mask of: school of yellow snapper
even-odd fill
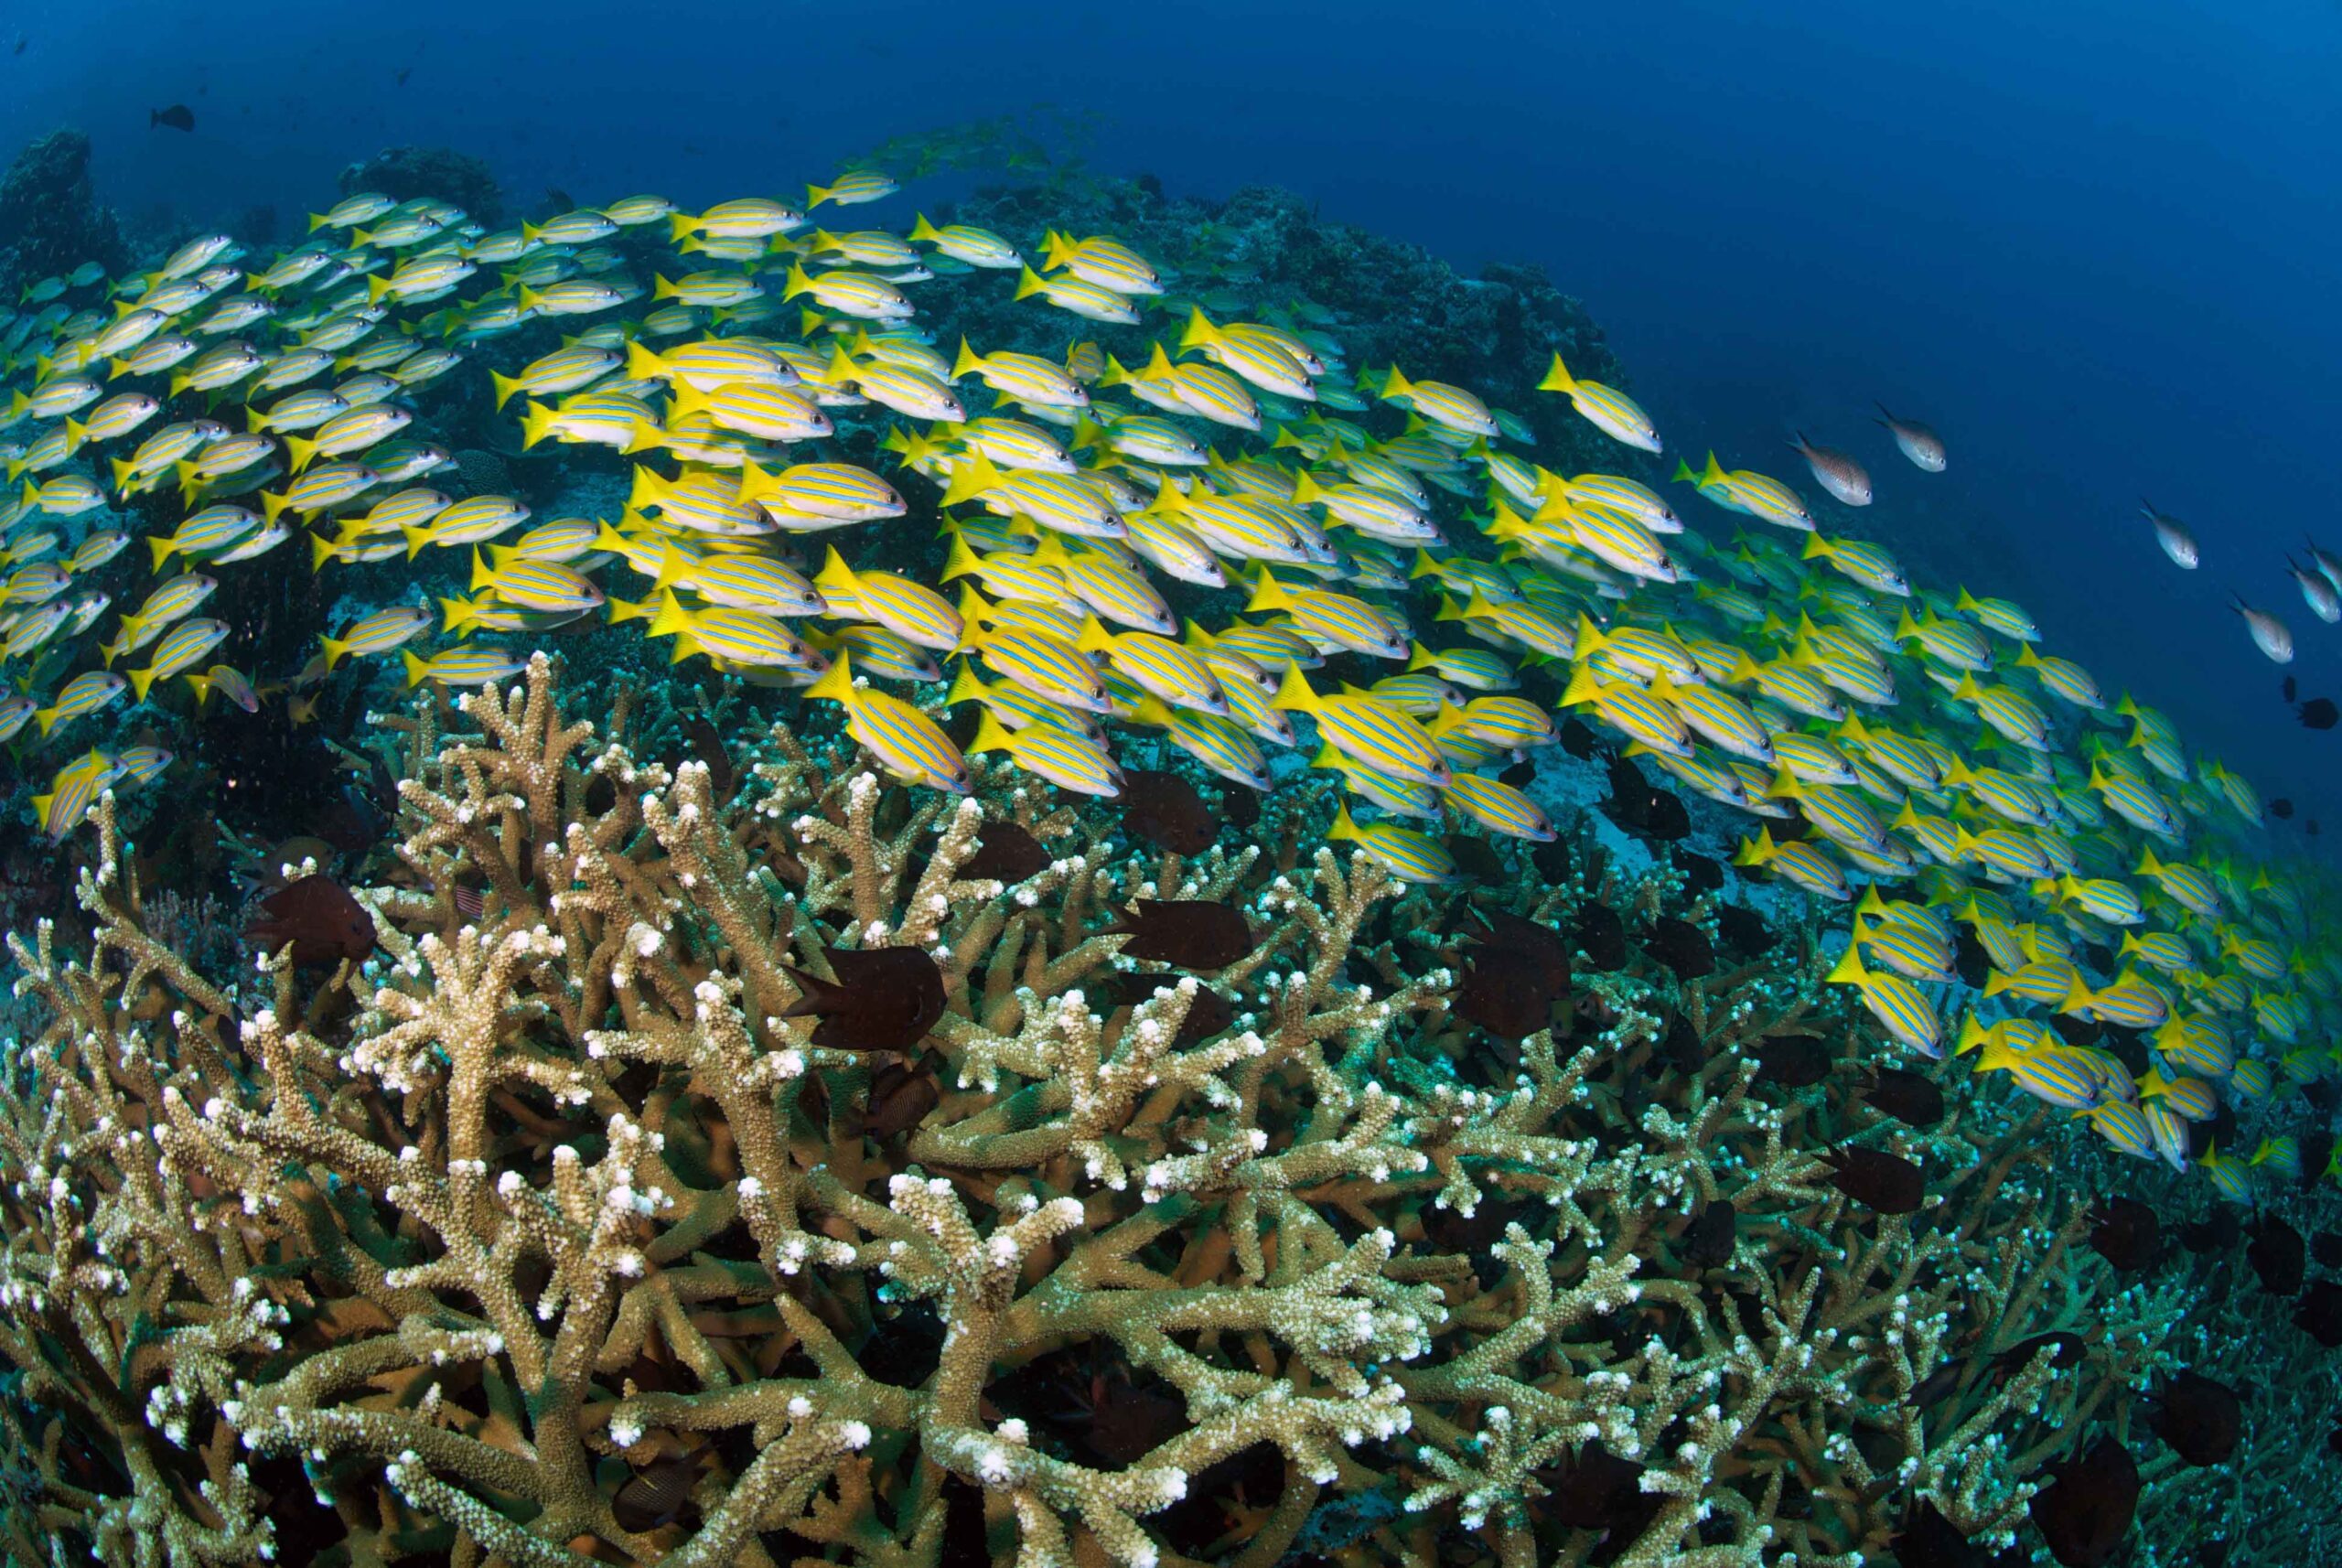
[[[480,684],[517,671],[530,634],[596,612],[748,681],[842,706],[850,733],[897,779],[965,792],[968,763],[934,716],[941,704],[981,703],[973,746],[1072,792],[1116,795],[1115,729],[1154,732],[1237,786],[1268,788],[1267,748],[1302,746],[1301,718],[1368,821],[1341,812],[1333,832],[1410,880],[1455,875],[1442,840],[1403,823],[1456,819],[1499,837],[1552,838],[1544,811],[1490,770],[1556,738],[1556,714],[1514,693],[1524,663],[1567,660],[1563,706],[1750,825],[1736,862],[1852,908],[1854,937],[1834,972],[1899,1042],[1933,1058],[1954,1047],[2132,1154],[2189,1165],[2188,1123],[2294,1091],[2334,1067],[2337,954],[2311,938],[2305,889],[2227,848],[2262,808],[2243,779],[2185,750],[2170,722],[2049,653],[2020,606],[1915,587],[1878,543],[1823,534],[1797,490],[1765,473],[1678,462],[1676,500],[1624,474],[1549,472],[1524,421],[1456,384],[1348,368],[1328,315],[1300,304],[1262,322],[1218,321],[1172,297],[1177,281],[1112,236],[1047,233],[1031,248],[976,227],[828,228],[816,220],[894,193],[885,175],[857,169],[794,205],[754,196],[691,214],[645,195],[490,234],[444,203],[355,194],[313,220],[309,241],[265,259],[209,235],[144,274],[109,281],[93,267],[36,285],[5,337],[12,365],[0,650],[18,678],[0,725],[35,757],[80,719],[170,682],[252,709],[269,691],[235,665],[229,626],[199,615],[222,570],[317,570],[453,548],[469,553],[469,594],[381,608],[322,637],[320,670],[397,653],[412,683]],[[611,447],[636,459],[621,516],[539,520],[514,496],[446,497],[428,482],[451,459],[414,426],[435,384],[484,372],[523,439]],[[838,420],[884,422],[886,452],[940,488],[946,565],[933,584],[853,561],[854,526],[908,510],[886,476],[817,456]],[[916,297],[940,288],[1012,290],[1063,356],[930,341]],[[86,521],[116,498],[162,489],[185,499],[176,528],[145,540],[156,582],[134,608],[77,584],[133,542]],[[154,779],[172,757],[149,746],[66,761],[36,807],[52,838],[70,832],[103,789]],[[1573,377],[1557,355],[1543,385],[1627,454],[1663,448],[1651,417],[1618,390]],[[2196,1160],[2229,1198],[2250,1198],[2259,1165],[2298,1178],[2294,1140],[2271,1135],[2250,1158],[2215,1149]],[[1926,986],[1953,986],[1962,927],[1992,960],[1982,1004],[1950,1030]],[[1162,580],[1243,592],[1242,618],[1209,628],[1173,614]],[[2057,1016],[2143,1033],[2154,1050],[2145,1074],[2054,1027]],[[1874,499],[1859,462],[1798,439],[1817,483],[1850,507]],[[1371,688],[1319,689],[1308,673],[1338,650],[1390,663]],[[1758,525],[1722,549],[1686,530],[1677,509],[1719,508]],[[1924,424],[1882,420],[1916,469],[1941,472],[1946,448]],[[499,340],[552,317],[566,334],[552,352],[506,364]],[[1131,365],[1082,337],[1090,322],[1155,328]],[[2093,945],[2119,955],[2102,983],[2077,958]],[[644,244],[671,263],[638,276]]]

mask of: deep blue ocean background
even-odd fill
[[[1491,259],[1540,262],[1600,320],[1673,450],[1767,469],[1819,494],[1783,442],[1793,428],[1861,454],[1881,489],[1859,529],[2028,604],[2055,649],[2175,715],[2189,739],[2302,809],[2342,825],[2341,735],[2298,728],[2224,596],[2231,588],[2293,624],[2304,694],[2342,694],[2342,630],[2317,624],[2283,575],[2305,532],[2342,551],[2333,471],[2342,307],[2330,280],[2342,220],[2336,97],[2342,13],[2330,0],[2275,0],[2248,8],[2156,0],[1972,0],[1956,6],[1663,0],[1644,4],[972,4],[685,5],[423,0],[386,7],[83,0],[0,18],[0,145],[73,124],[93,135],[100,199],[132,213],[166,204],[194,223],[270,202],[286,218],[329,200],[340,167],[396,143],[446,144],[486,158],[519,209],[556,187],[585,201],[652,189],[685,204],[799,188],[886,138],[1047,102],[1096,114],[1092,163],[1203,196],[1272,182],[1316,199],[1326,214],[1422,242],[1466,267]],[[1874,397],[1944,432],[1953,466],[1938,478],[1905,465],[1869,420]],[[2165,564],[2137,512],[2142,494],[2195,526],[2206,564],[2191,575]],[[180,102],[196,112],[194,134],[148,129],[148,110]],[[867,211],[900,229],[925,190]]]

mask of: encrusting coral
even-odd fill
[[[16,1377],[0,1437],[14,1552],[124,1563],[348,1563],[973,1565],[1349,1563],[1855,1563],[1881,1553],[1920,1497],[1965,1531],[2011,1538],[2043,1461],[2141,1378],[2178,1314],[2165,1294],[2115,1292],[2039,1135],[1970,1094],[1925,1132],[1894,1123],[1845,1090],[1877,1034],[1817,982],[1813,931],[1688,981],[1638,950],[1607,973],[1579,961],[1574,1008],[1514,1045],[1455,1013],[1472,903],[1569,933],[1590,905],[1714,919],[1670,871],[1631,883],[1581,843],[1570,871],[1466,890],[1407,887],[1370,858],[1319,847],[1332,802],[1298,782],[1273,795],[1252,843],[1188,859],[1134,844],[1094,805],[1063,806],[1003,766],[960,800],[879,781],[840,737],[777,728],[727,793],[728,768],[637,761],[624,700],[597,725],[563,714],[553,667],[540,655],[521,683],[382,722],[405,756],[394,869],[363,890],[382,950],[328,975],[278,953],[231,985],[156,940],[108,800],[97,806],[102,854],[78,888],[88,932],[11,940],[48,1027],[16,1046],[0,1098],[0,1350]],[[943,1009],[907,1051],[816,1044],[815,983],[887,948],[931,956]],[[1243,915],[1251,950],[1209,973],[1136,970],[1123,916],[1150,899],[1209,901]],[[1852,1148],[1907,1155],[1928,1187],[1916,1213],[1872,1213],[1818,1156]],[[1789,1090],[1758,1079],[1760,1047],[1801,1033],[1839,1064],[1832,1083]],[[1044,845],[1047,865],[1014,885],[969,873],[1004,822]]]

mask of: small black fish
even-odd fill
[[[1536,779],[1537,769],[1533,760],[1525,757],[1499,772],[1499,780],[1517,789],[1524,789]]]
[[[1926,1074],[1904,1069],[1878,1068],[1871,1069],[1870,1079],[1863,1093],[1866,1104],[1907,1124],[1918,1128],[1931,1128],[1941,1122],[1947,1108],[1941,1090]]]
[[[1760,1044],[1756,1052],[1759,1067],[1755,1080],[1790,1089],[1811,1087],[1828,1078],[1832,1059],[1826,1043],[1812,1036],[1792,1035],[1768,1037]]]
[[[2272,798],[2268,803],[2269,811],[2273,816],[2281,820],[2288,820],[2294,815],[2294,806],[2289,798]]]
[[[2229,1386],[2187,1370],[2171,1374],[2155,1394],[2148,1419],[2148,1427],[2172,1447],[2185,1464],[2198,1467],[2224,1463],[2233,1454],[2240,1436],[2241,1402]]]
[[[1969,1365],[1964,1359],[1953,1359],[1946,1361],[1915,1385],[1905,1402],[1924,1412],[1955,1392]]]
[[[888,1058],[873,1075],[865,1103],[863,1132],[882,1141],[916,1126],[940,1103],[940,1089],[933,1069],[925,1063]]]
[[[2087,1355],[2087,1343],[2078,1335],[2070,1332],[2056,1331],[2033,1337],[2013,1346],[1994,1358],[1993,1369],[2000,1378],[2006,1379],[2019,1373],[2045,1350],[2050,1351],[2049,1365],[2056,1370],[2069,1370],[2080,1365]]]
[[[1484,931],[1466,931],[1479,941],[1457,993],[1455,1008],[1458,1015],[1501,1038],[1514,1042],[1549,1026],[1553,1006],[1566,993],[1569,981],[1569,953],[1560,940],[1545,929],[1509,912],[1476,912],[1485,926]]]
[[[1637,1531],[1623,1527],[1638,1515],[1645,1503],[1661,1500],[1640,1491],[1643,1466],[1612,1455],[1597,1443],[1589,1442],[1577,1453],[1535,1473],[1548,1493],[1542,1511],[1559,1524],[1572,1528],[1617,1531],[1629,1541]]]
[[[2311,1256],[2320,1266],[2327,1268],[2342,1268],[2342,1232],[2320,1231],[2310,1240]]]
[[[242,933],[263,951],[273,953],[291,944],[293,963],[302,967],[329,967],[344,960],[360,961],[374,950],[378,935],[372,917],[350,894],[328,877],[313,875],[287,884],[261,900],[261,915]]]
[[[1612,822],[1623,830],[1653,842],[1674,842],[1689,834],[1689,819],[1681,801],[1671,792],[1654,787],[1631,758],[1617,757],[1606,765],[1611,794],[1597,807]]]
[[[1204,900],[1139,900],[1132,913],[1125,914],[1101,935],[1127,935],[1131,938],[1121,950],[1123,955],[1142,962],[1157,962],[1192,971],[1212,971],[1225,967],[1252,951],[1255,938],[1241,914],[1230,906]]]
[[[1483,952],[1473,959],[1456,993],[1456,1015],[1500,1039],[1526,1039],[1552,1022],[1552,992],[1542,988],[1514,952]]]
[[[2332,729],[2342,715],[2342,711],[2331,698],[2318,697],[2298,705],[2296,711],[2297,721],[2305,727],[2321,731]]]
[[[1585,954],[1593,970],[1606,972],[1623,969],[1628,960],[1625,923],[1617,911],[1599,902],[1589,900],[1578,911],[1574,935],[1577,950]]]
[[[1224,997],[1208,986],[1199,985],[1174,1042],[1181,1047],[1198,1044],[1233,1026],[1235,1016],[1233,1006]],[[1098,994],[1111,1005],[1135,1005],[1152,997],[1157,990],[1176,987],[1182,976],[1167,972],[1123,972],[1106,976],[1094,987]]]
[[[1224,789],[1222,794],[1222,811],[1228,824],[1241,832],[1256,826],[1261,815],[1260,793],[1248,788],[1238,787]]]
[[[818,1017],[811,1043],[825,1047],[868,1051],[908,1051],[918,1044],[940,1016],[946,1003],[942,976],[933,958],[923,949],[905,947],[850,950],[833,947],[824,950],[836,980],[824,981],[794,967],[783,965],[803,993],[782,1015]]]
[[[1563,719],[1558,730],[1558,742],[1569,755],[1580,760],[1591,760],[1605,749],[1595,732],[1580,719],[1571,716]]]
[[[2314,1190],[2332,1161],[2337,1143],[2333,1133],[2321,1129],[2297,1134],[2297,1144],[2302,1174],[2300,1185],[2304,1191]]]
[[[1459,875],[1467,881],[1488,885],[1500,884],[1509,878],[1509,873],[1498,851],[1486,838],[1461,832],[1446,834],[1444,843]]]
[[[2031,1518],[2043,1535],[2057,1563],[2068,1568],[2096,1568],[2114,1559],[2133,1521],[2142,1487],[2134,1461],[2120,1444],[2108,1437],[2096,1444],[2083,1456],[2049,1467],[2053,1480],[2035,1495],[2028,1506]]]
[[[2189,1222],[2180,1227],[2176,1233],[2183,1246],[2191,1253],[2200,1255],[2218,1250],[2229,1240],[2230,1233],[2226,1227],[2211,1219],[2201,1219]]]
[[[2294,1322],[2322,1347],[2328,1349],[2342,1348],[2342,1286],[2331,1281],[2320,1280],[2312,1284],[2303,1295],[2294,1316]]]
[[[183,132],[191,132],[195,126],[195,118],[191,110],[184,104],[176,103],[162,109],[150,111],[150,129],[166,126]]]
[[[1684,875],[1686,893],[1695,897],[1722,889],[1726,876],[1722,863],[1711,857],[1677,847],[1671,854],[1671,859]]]
[[[1539,877],[1547,885],[1563,881],[1570,875],[1573,866],[1573,854],[1566,840],[1557,836],[1551,840],[1532,844],[1530,851],[1531,864]]]
[[[1669,1026],[1654,1052],[1651,1065],[1655,1068],[1666,1066],[1686,1074],[1698,1071],[1706,1062],[1709,1052],[1699,1032],[1681,1013],[1671,1016]]]
[[[1964,925],[1956,929],[1953,967],[1960,978],[1972,989],[1981,990],[1990,975],[1992,965],[1990,954],[1971,929]]]
[[[2246,1250],[2246,1261],[2257,1274],[2264,1290],[2279,1295],[2294,1295],[2302,1290],[2307,1252],[2301,1234],[2282,1219],[2270,1215],[2247,1230],[2251,1240]]]
[[[406,84],[412,73],[413,67],[400,67],[394,74],[394,85],[402,87]]]
[[[1195,786],[1176,773],[1158,769],[1126,769],[1122,798],[1123,824],[1133,835],[1179,855],[1197,855],[1209,847],[1219,836],[1219,822]]]
[[[684,734],[690,743],[693,756],[709,768],[710,787],[714,799],[720,801],[729,798],[736,782],[736,772],[723,742],[722,733],[705,714],[694,714],[685,722]]]
[[[1037,875],[1052,864],[1050,855],[1027,830],[1009,820],[988,821],[981,831],[976,852],[961,866],[958,875],[963,880],[995,880],[1013,886]]]
[[[1916,1212],[1926,1197],[1923,1168],[1909,1160],[1885,1151],[1862,1148],[1843,1148],[1823,1153],[1820,1157],[1831,1172],[1831,1184],[1856,1202],[1879,1214],[1896,1215]]]
[[[1930,1500],[1920,1498],[1905,1518],[1903,1528],[1887,1544],[1898,1568],[1982,1568],[1984,1558]]]
[[[632,1475],[612,1498],[612,1513],[624,1529],[639,1533],[651,1531],[676,1520],[687,1509],[692,1508],[691,1490],[701,1474],[696,1455],[662,1456]]]
[[[2320,830],[2318,822],[2315,819],[2305,819],[2304,826],[2304,832],[2308,836],[2315,837],[2319,835]]]
[[[1736,1231],[1737,1210],[1732,1202],[1719,1198],[1705,1204],[1686,1228],[1681,1240],[1685,1260],[1699,1268],[1720,1267],[1731,1262]]]
[[[2296,699],[2297,692],[2296,679],[2291,675],[2282,677],[2281,685],[2282,697],[2285,702],[2292,703]]]
[[[1752,910],[1738,905],[1719,904],[1714,910],[1718,934],[1726,947],[1744,959],[1756,957],[1767,950],[1772,941],[1771,932],[1762,918]]]
[[[1470,912],[1482,929],[1463,928],[1484,949],[1531,968],[1541,983],[1558,993],[1569,985],[1571,949],[1551,929],[1509,911],[1473,908]]]
[[[2116,1197],[2100,1201],[2090,1212],[2091,1230],[2088,1243],[2119,1273],[2135,1273],[2151,1266],[2161,1245],[2160,1222],[2153,1208],[2129,1197]]]
[[[1696,980],[1714,972],[1716,967],[1713,945],[1705,931],[1694,923],[1670,916],[1660,916],[1654,922],[1652,931],[1645,943],[1646,950],[1684,981]]]

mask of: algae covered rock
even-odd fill
[[[96,261],[113,273],[125,265],[124,246],[115,214],[97,204],[90,171],[92,146],[86,132],[63,127],[30,142],[0,179],[0,283],[11,295],[43,277],[69,273],[84,262]]]
[[[368,159],[347,166],[337,178],[344,196],[362,191],[379,192],[401,202],[426,196],[445,200],[463,209],[469,217],[491,229],[500,226],[503,217],[503,193],[487,164],[477,156],[443,146],[402,145],[386,149]]]

